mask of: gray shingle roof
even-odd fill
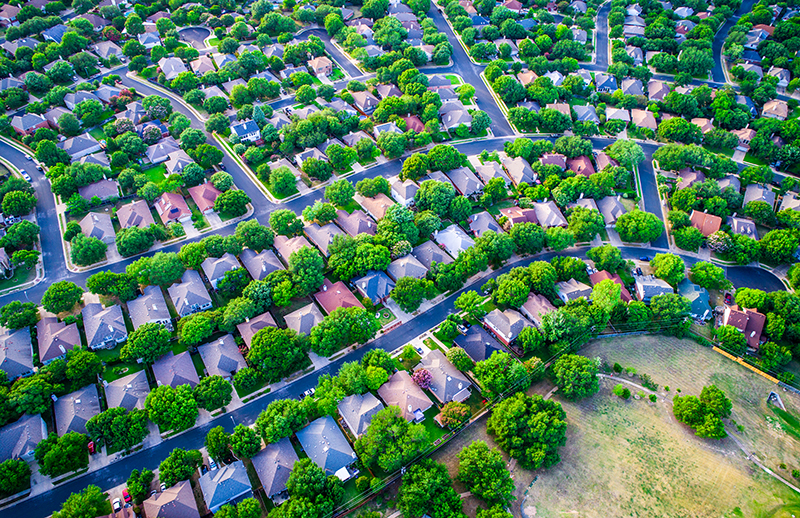
[[[289,314],[284,317],[287,327],[294,330],[299,333],[310,334],[312,328],[323,320],[323,314],[314,303],[312,303]]]
[[[328,249],[335,236],[346,236],[345,232],[333,223],[329,223],[321,226],[316,223],[312,223],[312,224],[305,226],[304,229],[310,240],[320,249],[324,256],[328,257]]]
[[[356,461],[356,455],[352,448],[332,417],[324,416],[314,421],[306,427],[296,433],[299,442],[311,460],[326,472],[326,475],[333,475],[342,468],[346,467]]]
[[[508,309],[504,311],[495,308],[484,317],[484,322],[502,335],[506,339],[510,341],[515,339],[525,326],[529,324],[525,318],[518,312],[512,309]]]
[[[175,388],[181,385],[187,384],[194,388],[199,382],[199,378],[188,350],[176,355],[171,351],[157,360],[152,367],[155,378],[159,385],[168,385]]]
[[[253,279],[258,280],[262,280],[267,277],[270,273],[284,268],[282,264],[274,252],[270,249],[266,249],[259,253],[246,247],[240,255],[240,259]]]
[[[168,292],[172,300],[179,315],[185,316],[199,310],[203,307],[210,307],[212,300],[198,272],[191,270],[187,270],[183,275],[180,283],[176,283],[168,288]]]
[[[354,237],[362,233],[373,235],[376,233],[377,224],[369,216],[359,209],[355,210],[350,214],[339,208],[337,215],[336,223],[348,234]]]
[[[385,272],[372,270],[364,276],[354,281],[357,288],[363,295],[367,297],[375,304],[386,299],[394,288],[395,284],[389,276]]]
[[[81,344],[80,333],[75,322],[68,325],[60,321],[54,316],[45,316],[37,324],[37,334],[39,358],[41,362],[45,363],[66,354],[66,352]]]
[[[434,242],[432,241],[427,241],[413,248],[412,254],[417,260],[427,268],[430,269],[434,262],[441,264],[449,264],[453,262],[453,258],[449,255]]]
[[[483,191],[483,184],[478,179],[476,175],[467,167],[460,167],[460,168],[447,172],[446,174],[458,191],[465,196],[466,196]]]
[[[12,330],[0,327],[0,368],[12,380],[20,376],[25,375],[33,371],[33,362],[30,329],[26,327],[16,330]]]
[[[200,477],[199,482],[206,504],[211,512],[215,512],[223,505],[236,499],[242,496],[252,492],[246,468],[243,462],[239,460],[216,470],[210,471]]]
[[[416,368],[423,368],[431,373],[432,379],[430,390],[441,403],[445,403],[453,400],[462,401],[468,397],[470,393],[469,390],[472,385],[467,377],[448,361],[444,353],[439,350],[431,350],[426,356],[422,358],[420,363]]]
[[[495,220],[487,211],[484,211],[479,213],[469,216],[467,220],[471,231],[478,237],[482,236],[487,231],[493,231],[496,233],[505,233],[500,226]]]
[[[464,336],[460,334],[453,340],[454,344],[464,349],[471,358],[476,362],[488,359],[494,351],[502,350],[502,347],[495,338],[479,325],[472,325]]]
[[[190,481],[186,480],[178,483],[162,492],[157,493],[153,496],[149,498],[143,503],[144,513],[149,518],[200,518]]]
[[[137,200],[131,203],[123,205],[117,210],[117,215],[121,228],[127,228],[135,226],[142,228],[148,228],[151,224],[155,223],[154,219],[147,203],[145,200]]]
[[[171,328],[171,317],[161,289],[157,286],[149,286],[143,289],[143,295],[133,300],[128,302],[128,312],[135,329],[149,322],[155,322],[170,323],[169,327]]]
[[[204,272],[209,281],[213,285],[224,277],[227,272],[235,270],[241,267],[241,266],[235,255],[226,252],[221,258],[209,257],[204,260],[201,265]]]
[[[428,269],[416,258],[410,254],[399,258],[391,262],[387,269],[388,275],[396,281],[401,278],[406,277],[412,277],[418,279],[424,279],[428,271]]]
[[[145,370],[141,370],[137,372],[108,383],[105,388],[105,394],[108,408],[122,407],[128,410],[139,409],[143,409],[145,400],[150,391],[150,389]]]
[[[17,421],[0,428],[0,462],[10,459],[17,459],[31,456],[36,447],[47,435],[47,427],[40,415],[29,415],[25,414]]]
[[[128,335],[121,307],[116,305],[105,308],[99,303],[91,303],[86,305],[82,311],[83,318],[87,343],[90,349],[104,346],[110,342],[117,343],[126,339]]]
[[[439,244],[443,244],[448,252],[456,257],[463,251],[473,246],[474,242],[456,223],[442,230],[434,232],[434,238]]]
[[[255,456],[251,460],[264,490],[266,494],[270,498],[285,491],[287,482],[295,462],[299,460],[289,438],[284,438],[277,442],[269,444]]]
[[[258,332],[266,327],[278,327],[273,317],[268,311],[259,315],[249,319],[242,323],[237,325],[237,329],[248,347],[250,346],[253,338]]]
[[[114,231],[114,227],[109,214],[92,212],[86,215],[80,222],[80,226],[83,234],[87,236],[96,238],[108,244],[113,243],[116,235]]]
[[[86,434],[86,422],[92,417],[100,413],[100,405],[96,385],[91,384],[58,399],[54,405],[54,411],[58,435],[61,436],[71,431]]]
[[[231,334],[227,334],[221,338],[198,347],[198,351],[209,375],[218,375],[224,378],[230,378],[236,372],[247,367],[247,364]]]
[[[384,408],[383,403],[374,396],[370,391],[362,395],[354,394],[343,399],[338,406],[338,410],[349,430],[357,437],[365,433],[373,417],[376,413]]]

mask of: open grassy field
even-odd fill
[[[644,399],[624,401],[610,394],[616,380],[602,381],[600,394],[574,404],[555,396],[563,405],[568,417],[567,445],[561,449],[561,462],[550,470],[538,472],[521,505],[525,517],[665,516],[676,517],[779,517],[795,515],[800,507],[800,496],[769,476],[747,459],[732,438],[716,441],[695,437],[691,431],[676,421],[672,414],[671,400],[679,388],[683,394],[698,394],[704,385],[717,384],[733,402],[733,420],[745,428],[739,434],[731,424],[727,428],[767,466],[791,481],[791,469],[798,469],[798,421],[790,417],[800,415],[800,397],[780,391],[789,415],[780,415],[767,406],[766,398],[776,385],[692,341],[658,336],[635,336],[600,340],[583,349],[580,354],[648,374],[659,387],[657,404]],[[632,382],[640,380],[625,376]]]

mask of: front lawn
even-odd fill
[[[9,278],[0,278],[0,292],[26,283],[32,281],[35,277],[35,268],[27,269],[22,265],[14,270],[13,275]]]

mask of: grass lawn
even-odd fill
[[[388,308],[381,308],[380,310],[376,310],[376,314],[379,314],[378,321],[382,327],[383,326],[395,320],[396,317],[394,315]]]
[[[748,152],[745,156],[745,162],[748,162],[752,164],[759,165],[765,165],[763,166],[769,165],[768,163],[756,157],[750,152]]]
[[[397,357],[402,368],[410,372],[411,372],[416,365],[418,365],[421,358],[415,351],[414,354],[406,359],[402,355]]]
[[[107,139],[106,138],[106,136],[102,128],[98,126],[93,128],[89,130],[89,134],[99,141]]]
[[[342,80],[345,78],[345,74],[338,68],[334,68],[332,72],[329,77],[330,80],[334,82]]]
[[[0,279],[0,291],[12,288],[31,281],[35,278],[35,267],[29,270],[22,266],[15,269],[13,275],[9,278]]]
[[[715,148],[711,147],[707,145],[703,145],[702,147],[711,152],[721,154],[730,158],[734,155],[734,150]]]
[[[361,208],[359,204],[353,200],[352,200],[346,205],[336,207],[346,211],[348,214],[352,214],[355,210],[357,210]]]
[[[155,166],[147,169],[142,172],[147,176],[148,180],[153,182],[159,185],[166,180],[166,168],[164,163]]]
[[[434,419],[441,411],[434,405],[424,413],[425,419],[422,423],[426,430],[428,435],[428,439],[432,444],[440,439],[449,432],[447,428],[440,427]]]
[[[239,390],[234,386],[236,392],[240,398],[244,398],[249,395],[259,391],[269,384],[267,381],[263,381],[250,390]]]
[[[192,354],[191,357],[197,373],[200,377],[204,376],[205,367],[200,354]]]
[[[451,85],[458,86],[462,84],[464,84],[463,83],[462,79],[458,76],[453,74],[446,74],[445,77],[446,78],[450,81]]]
[[[219,42],[219,40],[217,37],[213,37],[207,40],[207,45],[210,47],[214,47],[218,46]]]

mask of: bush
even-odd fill
[[[629,399],[631,394],[629,389],[624,387],[620,384],[619,384],[615,386],[613,390],[613,394],[623,399]]]
[[[654,403],[657,402],[657,396],[655,394],[651,394],[649,397],[650,401]]]

